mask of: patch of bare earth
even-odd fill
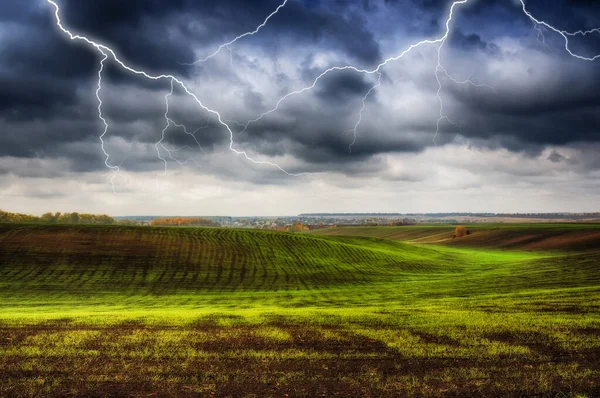
[[[364,397],[433,396],[446,397],[555,396],[562,391],[573,391],[595,396],[600,393],[597,380],[592,376],[570,380],[553,373],[553,369],[562,366],[576,366],[582,374],[597,367],[598,351],[565,352],[556,348],[545,335],[502,333],[485,337],[491,340],[530,347],[535,355],[530,357],[464,358],[445,358],[433,355],[416,358],[406,357],[388,346],[385,342],[359,335],[335,326],[323,328],[298,325],[271,325],[288,337],[276,340],[257,333],[254,326],[223,327],[209,324],[195,327],[169,328],[134,325],[123,325],[110,328],[94,328],[46,325],[41,327],[0,328],[0,397],[44,396],[49,397],[149,397],[153,396],[280,397],[312,397],[319,396]],[[75,331],[96,332],[73,351],[65,351],[63,355],[52,354],[52,349],[61,350],[48,336]],[[411,329],[411,333],[428,345],[460,346],[459,342],[448,337]],[[165,346],[157,346],[161,333],[184,333]],[[527,385],[523,380],[532,380],[545,378],[545,389],[537,391],[535,385]],[[35,341],[49,341],[49,346],[40,345],[37,354],[22,348],[35,347]],[[132,343],[127,337],[133,335],[144,336],[141,340]],[[584,333],[598,333],[595,329]]]

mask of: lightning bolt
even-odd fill
[[[101,145],[102,152],[104,153],[105,157],[104,164],[105,162],[106,167],[112,171],[110,181],[113,193],[116,193],[115,189],[114,180],[120,170],[119,166],[115,166],[110,163],[110,154],[106,151],[104,137],[108,133],[109,126],[106,120],[103,116],[102,109],[103,102],[100,96],[100,94],[102,87],[102,74],[104,70],[105,62],[108,58],[108,55],[104,52],[100,50],[98,51],[102,54],[102,58],[100,61],[100,67],[98,71],[98,80],[96,92],[96,96],[98,103],[97,109],[99,118],[103,124],[103,131],[99,138]]]
[[[243,127],[241,133],[245,132],[251,125],[278,110],[281,104],[291,97],[312,90],[323,77],[333,72],[350,70],[359,74],[378,75],[377,81],[362,98],[362,106],[358,113],[358,119],[353,130],[353,139],[348,147],[350,152],[357,139],[359,127],[362,121],[367,99],[381,84],[382,69],[387,65],[402,58],[417,48],[427,45],[437,45],[437,62],[435,66],[435,78],[438,84],[437,95],[439,106],[439,114],[433,139],[434,143],[440,129],[441,123],[445,120],[459,128],[458,124],[449,119],[444,112],[444,104],[441,94],[443,87],[441,74],[456,84],[468,84],[478,88],[488,88],[495,91],[494,87],[484,84],[479,84],[469,79],[459,80],[452,77],[442,63],[442,51],[450,33],[456,7],[467,4],[470,0],[458,0],[451,3],[445,23],[445,29],[442,35],[436,38],[426,39],[411,44],[397,55],[387,58],[373,69],[361,69],[352,65],[336,66],[327,69],[317,76],[309,86],[291,92],[278,99],[273,107],[245,123],[241,123],[224,120],[219,112],[206,106],[181,80],[171,74],[152,75],[144,71],[133,68],[120,59],[110,47],[81,35],[73,33],[63,26],[60,16],[60,8],[54,0],[45,0],[55,8],[56,25],[70,40],[83,42],[97,50],[102,57],[98,74],[98,84],[96,92],[98,103],[98,113],[104,127],[100,140],[105,159],[105,164],[113,173],[111,184],[120,167],[110,164],[110,156],[104,146],[104,138],[109,128],[107,120],[103,117],[100,93],[102,86],[102,74],[107,61],[112,60],[127,72],[151,80],[169,80],[171,85],[171,91],[165,96],[166,110],[165,114],[166,126],[162,131],[161,138],[155,145],[159,157],[165,164],[165,171],[159,175],[167,174],[167,160],[162,157],[160,148],[167,152],[170,158],[181,164],[188,163],[177,160],[163,144],[166,132],[171,125],[181,128],[194,138],[199,148],[204,152],[194,133],[189,133],[184,125],[175,124],[168,116],[169,98],[173,95],[175,84],[182,89],[184,93],[193,99],[201,109],[216,117],[217,121],[229,133],[229,150],[257,165],[267,165],[278,169],[289,176],[297,176],[306,175],[311,173],[290,173],[276,163],[254,159],[248,155],[246,151],[236,149],[230,123]],[[556,33],[564,39],[565,49],[572,57],[586,61],[595,61],[600,55],[586,56],[574,53],[570,48],[569,37],[584,36],[600,32],[600,28],[570,32],[558,29],[544,21],[536,18],[528,11],[524,0],[519,0],[524,13],[533,23],[536,30],[543,36],[542,27]],[[287,4],[288,0],[284,0],[254,31],[244,33],[221,45],[210,55],[189,65],[205,62],[215,56],[226,47],[232,55],[230,46],[242,38],[256,34]]]
[[[164,165],[164,171],[157,175],[157,188],[159,183],[159,177],[167,175],[168,165],[167,160],[163,158],[161,154],[160,149],[161,148],[168,153],[169,157],[174,160],[171,153],[162,143],[165,138],[166,132],[170,126],[171,122],[168,116],[169,110],[169,98],[173,95],[174,87],[173,80],[171,80],[170,85],[170,90],[165,96],[165,112],[164,117],[166,121],[166,124],[162,131],[160,140],[155,143],[155,146],[157,153],[158,158],[163,161]]]
[[[373,86],[372,86],[362,99],[362,106],[359,112],[359,116],[357,121],[352,131],[353,133],[353,138],[348,147],[349,153],[353,152],[352,151],[352,147],[356,142],[358,136],[357,131],[362,121],[364,111],[366,107],[366,101],[372,92],[378,88],[381,84],[381,80],[382,74],[378,72],[378,76],[377,83]]]
[[[101,54],[107,57],[104,62],[110,57],[124,70],[134,75],[141,76],[150,80],[169,80],[182,88],[184,92],[194,100],[201,109],[215,116],[220,124],[226,129],[229,134],[229,149],[237,155],[243,156],[246,160],[258,165],[267,165],[278,169],[282,172],[290,176],[301,176],[311,174],[309,173],[293,173],[289,172],[277,164],[269,161],[257,160],[248,155],[247,151],[235,149],[234,134],[231,128],[222,118],[219,112],[204,105],[202,101],[187,87],[183,81],[170,74],[152,75],[142,70],[138,70],[129,66],[117,56],[117,55],[110,47],[94,41],[84,36],[78,34],[74,34],[63,26],[60,16],[60,8],[54,0],[45,0],[55,8],[55,13],[56,26],[73,41],[82,41],[96,49]],[[102,119],[107,131],[108,130],[107,123],[105,119]],[[101,87],[101,72],[98,85]],[[100,100],[100,109],[103,103]]]
[[[545,36],[544,29],[543,27],[534,23],[534,29],[536,30],[537,34],[537,40],[548,50],[550,50],[550,47],[547,45]]]
[[[184,125],[176,123],[171,119],[169,119],[172,125],[179,128],[183,130],[185,134],[190,136],[193,138],[201,152],[205,154],[209,154],[201,145],[196,136],[196,133],[201,130],[205,129],[209,127],[209,126],[208,122],[207,125],[199,127],[195,130],[192,132],[188,132],[187,127]]]
[[[442,36],[436,39],[426,39],[410,45],[398,55],[386,59],[375,68],[371,70],[358,68],[351,65],[331,67],[317,76],[310,85],[298,90],[290,92],[279,99],[274,107],[245,123],[242,132],[246,131],[250,125],[277,111],[282,103],[290,97],[312,90],[324,76],[335,71],[351,70],[357,73],[368,74],[380,73],[381,69],[388,64],[402,58],[418,47],[429,44],[438,44],[437,63],[435,70],[435,77],[438,84],[437,96],[439,104],[439,116],[436,123],[436,130],[433,139],[434,144],[440,130],[441,122],[445,120],[460,129],[457,123],[453,122],[444,112],[444,104],[441,96],[442,86],[440,76],[441,72],[455,84],[468,84],[478,88],[489,88],[495,92],[494,88],[486,84],[478,84],[469,79],[460,81],[452,77],[442,63],[441,58],[442,50],[449,36],[456,6],[468,4],[469,0],[458,0],[451,4],[445,24],[445,30]],[[560,30],[543,21],[536,19],[527,11],[524,0],[519,0],[522,6],[523,11],[533,22],[536,27],[543,26],[559,34],[564,38],[566,51],[573,57],[587,61],[593,61],[600,58],[600,54],[590,58],[573,53],[570,49],[568,37],[580,35],[584,36],[594,33],[600,33],[600,27],[584,31],[569,32]],[[354,135],[353,139],[349,146],[350,151],[357,138],[357,130],[362,120],[362,112],[364,111],[366,98],[381,84],[378,78],[378,83],[371,87],[363,99],[363,106],[359,114],[358,122],[353,129]]]
[[[272,13],[268,15],[265,19],[255,30],[248,32],[244,33],[225,43],[219,46],[218,49],[206,57],[202,59],[196,61],[192,63],[182,63],[182,65],[187,65],[189,66],[198,64],[203,63],[216,56],[219,52],[225,48],[229,50],[231,56],[231,50],[229,46],[235,43],[239,40],[245,37],[254,35],[260,31],[267,24],[270,19],[274,16],[287,4],[288,0],[284,0]]]
[[[583,56],[575,53],[569,48],[569,37],[580,36],[586,36],[590,34],[596,33],[600,33],[600,28],[594,28],[586,31],[580,30],[574,32],[570,32],[558,29],[542,20],[537,19],[527,10],[526,5],[524,0],[519,0],[522,6],[522,9],[526,16],[533,22],[536,29],[539,33],[541,31],[536,28],[541,26],[560,35],[564,40],[565,44],[564,49],[573,57],[581,60],[588,61],[594,61],[599,58],[600,58],[600,54],[595,55],[592,57]]]
[[[184,165],[192,161],[197,167],[201,167],[195,159],[186,159],[184,162],[172,156],[172,151],[165,147],[163,143],[167,131],[170,126],[174,126],[183,130],[185,134],[190,136],[193,138],[201,152],[205,154],[207,153],[202,147],[195,134],[202,129],[209,127],[209,123],[202,127],[198,127],[195,131],[190,133],[185,125],[174,122],[169,116],[169,98],[173,96],[174,92],[174,87],[173,80],[170,81],[170,91],[165,96],[165,112],[164,116],[166,124],[161,133],[161,139],[154,144],[158,155],[158,158],[164,162],[164,172],[157,174],[157,185],[158,183],[158,178],[167,174],[168,166],[168,161],[161,156],[160,148],[166,152],[171,160],[175,161],[180,165]],[[172,150],[177,152],[186,147],[191,149],[187,144],[176,150]]]
[[[441,121],[445,119],[454,124],[443,114],[443,102],[441,96],[442,85],[438,75],[440,70],[450,77],[446,69],[441,66],[441,51],[449,36],[456,6],[467,4],[469,0],[458,0],[451,4],[445,24],[445,30],[442,36],[434,39],[425,39],[410,45],[396,56],[389,57],[379,64],[373,69],[360,69],[352,65],[336,66],[329,68],[316,77],[310,85],[298,90],[290,92],[282,97],[276,102],[275,106],[257,117],[245,123],[242,133],[246,131],[250,125],[277,111],[282,103],[290,97],[301,94],[314,88],[323,77],[332,72],[350,70],[360,74],[381,74],[381,70],[390,63],[401,59],[414,50],[420,47],[428,44],[430,45],[439,44],[438,51],[438,61],[435,73],[439,88],[437,95],[440,103],[440,116],[437,123],[437,127],[434,139],[438,134]],[[379,78],[374,86],[372,86],[362,100],[363,106],[360,111],[358,122],[353,129],[354,135],[353,139],[349,146],[349,152],[357,139],[357,130],[362,120],[362,114],[365,108],[368,96],[379,87],[381,83]],[[482,86],[468,80],[464,82],[478,87]],[[456,79],[450,78],[455,82],[460,83]]]

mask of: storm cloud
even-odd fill
[[[102,112],[110,126],[104,138],[108,160],[99,143],[104,128],[98,117],[96,93],[100,54],[85,43],[71,41],[55,27],[54,9],[49,3],[0,0],[0,186],[6,192],[37,196],[28,185],[65,179],[112,190],[98,175],[111,174],[105,163],[118,166],[127,177],[120,184],[123,193],[135,191],[133,180],[168,170],[230,186],[237,183],[294,191],[307,181],[297,181],[269,165],[251,163],[235,152],[243,151],[254,159],[276,163],[292,173],[315,173],[320,182],[353,189],[365,179],[377,180],[375,191],[388,184],[423,184],[433,189],[440,169],[479,170],[491,184],[503,184],[507,175],[525,179],[533,186],[548,186],[553,176],[572,173],[588,195],[600,195],[595,179],[600,167],[594,152],[600,145],[600,70],[597,63],[571,57],[564,49],[564,38],[545,28],[535,27],[515,1],[473,1],[457,7],[450,34],[439,55],[444,69],[437,68],[438,45],[424,44],[400,59],[384,62],[417,41],[442,37],[450,2],[373,0],[341,1],[291,0],[259,32],[225,48],[207,62],[194,64],[239,34],[253,30],[281,4],[279,0],[169,1],[58,1],[65,27],[110,46],[127,64],[152,74],[174,74],[231,128],[233,138],[213,112],[204,110],[176,84],[170,100],[168,128],[165,119],[165,97],[171,89],[169,79],[150,80],[127,73],[109,58],[103,73]],[[526,6],[538,18],[565,30],[586,30],[600,26],[600,6],[594,2],[578,0],[547,2],[530,0]],[[572,37],[571,49],[587,57],[600,52],[600,34]],[[483,156],[512,158],[513,167],[497,161],[493,170],[479,164]],[[458,147],[472,152],[465,162],[453,162],[445,150],[459,152]],[[368,72],[338,69],[319,77],[326,69],[349,65]],[[44,187],[39,187],[45,198],[60,198]],[[399,158],[415,167],[399,166]],[[431,162],[439,162],[439,169],[429,169]],[[473,177],[473,187],[483,181]],[[440,98],[444,106],[440,119]]]

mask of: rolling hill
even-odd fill
[[[473,235],[452,240],[450,227],[344,228],[316,231],[328,235],[282,233],[273,231],[208,228],[39,225],[0,225],[0,316],[10,317],[14,312],[28,316],[74,312],[103,312],[123,314],[131,310],[160,314],[177,313],[182,307],[210,311],[226,308],[321,308],[347,306],[418,305],[425,306],[449,300],[464,299],[476,300],[490,294],[513,294],[517,292],[544,294],[550,289],[578,289],[600,284],[600,274],[596,272],[598,253],[593,250],[567,251],[524,251],[515,241],[543,242],[570,242],[567,247],[573,248],[573,241],[587,249],[600,229],[563,227],[543,228],[473,228]],[[584,236],[578,240],[572,236]]]
[[[371,237],[408,242],[419,244],[432,244],[456,247],[465,247],[494,249],[570,251],[593,250],[600,249],[600,224],[476,224],[467,226],[472,235],[456,239],[452,238],[455,226],[451,225],[407,226],[389,227],[385,226],[365,227],[348,227],[314,230],[311,234],[322,236],[342,236]]]
[[[358,238],[332,238],[265,231],[210,228],[147,228],[104,226],[63,226],[35,225],[23,226],[5,225],[0,227],[0,279],[4,289],[24,291],[40,288],[47,292],[116,292],[131,289],[152,294],[167,294],[179,292],[296,290],[347,285],[387,279],[391,276],[408,272],[416,273],[440,270],[444,264],[437,261],[440,256],[425,249],[397,242]]]
[[[565,390],[575,397],[600,395],[598,362],[600,353],[600,276],[596,226],[582,225],[475,226],[470,236],[452,240],[452,226],[338,228],[309,234],[211,228],[36,225],[0,224],[0,396],[169,396],[452,396],[561,396]]]

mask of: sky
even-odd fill
[[[73,40],[57,26],[56,9],[48,0],[0,0],[0,210],[38,214],[53,210],[130,215],[293,215],[305,212],[600,212],[600,58],[600,31],[568,36],[570,54],[565,48],[565,38],[547,26],[572,33],[600,27],[600,5],[590,0],[525,0],[526,11],[545,26],[532,22],[519,0],[464,0],[455,4],[442,0],[221,0],[148,0],[56,1],[63,29],[92,41]],[[156,78],[149,78],[128,72],[122,65]]]

